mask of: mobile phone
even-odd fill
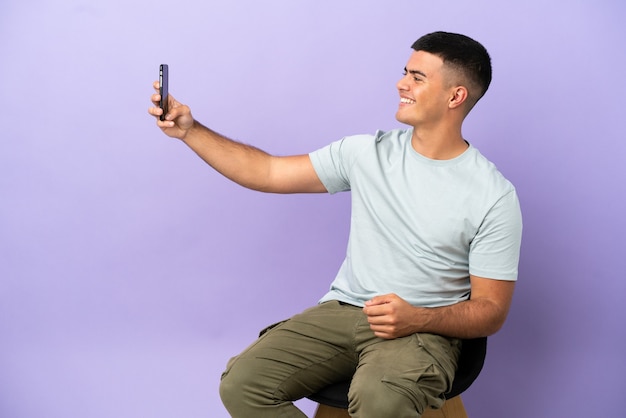
[[[161,64],[159,74],[159,93],[161,97],[159,106],[164,112],[160,115],[160,120],[163,122],[168,111],[168,64]]]

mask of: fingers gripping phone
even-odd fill
[[[163,122],[168,111],[168,64],[161,64],[159,74],[159,93],[161,97],[159,106],[164,112],[160,115],[160,120]]]

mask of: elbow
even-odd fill
[[[498,312],[493,314],[489,321],[485,321],[485,326],[483,330],[483,336],[491,336],[495,334],[500,331],[505,324],[508,312]]]
[[[498,320],[500,321],[495,321],[487,327],[485,328],[484,333],[486,337],[491,336],[497,333],[501,330],[503,326],[505,321],[503,320]]]

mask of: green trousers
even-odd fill
[[[440,407],[443,402],[443,394],[451,388],[460,350],[460,340],[429,334],[416,334],[391,340],[380,339],[374,335],[361,308],[333,301],[315,306],[271,328],[239,355],[230,360],[222,377],[220,392],[223,403],[233,418],[307,418],[292,402],[307,396],[332,383],[352,379],[349,394],[349,411],[352,418],[400,418],[419,417],[426,407]]]

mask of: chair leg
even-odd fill
[[[457,396],[446,401],[440,409],[428,409],[422,414],[422,418],[468,418],[467,414],[460,396]],[[320,404],[317,409],[314,418],[350,418],[347,410],[336,408],[326,405]]]
[[[460,396],[455,397],[447,400],[440,409],[428,409],[422,414],[422,418],[468,418],[468,416]]]

